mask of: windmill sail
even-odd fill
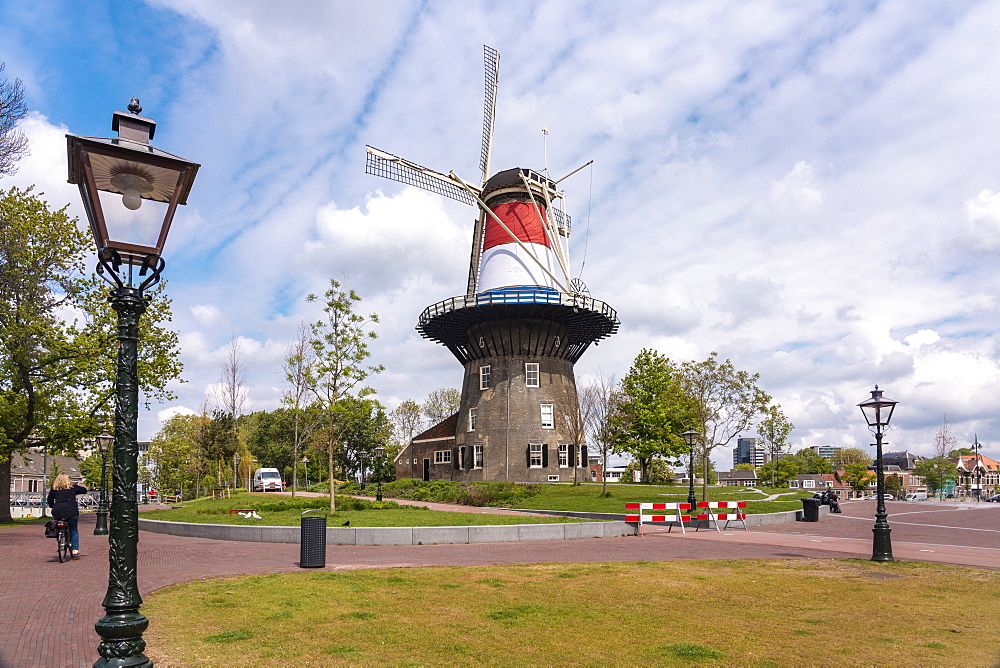
[[[485,74],[485,94],[483,138],[481,152],[482,183],[485,183],[489,176],[490,162],[495,115],[495,110],[498,86],[499,62],[500,56],[498,51],[484,44]]]
[[[451,177],[375,148],[366,145],[366,173],[424,189],[471,206],[477,206],[477,201],[470,192]],[[468,186],[475,191],[476,187]]]

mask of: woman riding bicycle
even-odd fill
[[[47,501],[52,510],[53,518],[66,520],[70,529],[70,539],[73,556],[79,555],[79,534],[78,530],[79,510],[76,497],[81,494],[85,494],[88,490],[81,485],[72,483],[67,474],[58,474],[48,494]]]

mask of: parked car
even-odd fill
[[[1000,494],[997,494],[990,497],[987,497],[985,500],[989,502],[1000,502]]]

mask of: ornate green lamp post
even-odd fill
[[[877,494],[876,520],[873,530],[873,561],[884,562],[893,561],[890,532],[884,500],[885,493],[882,448],[882,438],[884,431],[888,429],[889,423],[895,406],[897,402],[882,396],[882,392],[877,385],[871,393],[871,398],[858,404],[862,411],[871,430],[876,434],[876,456]]]
[[[681,434],[689,448],[689,492],[687,502],[690,506],[692,511],[696,508],[697,502],[694,489],[694,475],[695,447],[698,438],[701,434],[697,431],[692,429]]]
[[[114,437],[109,434],[106,427],[102,426],[102,433],[96,437],[97,446],[101,456],[101,474],[98,509],[96,515],[96,526],[94,531],[94,535],[108,535],[108,509],[107,486],[107,469],[108,463],[107,459]]]
[[[101,657],[94,666],[151,666],[142,636],[149,622],[138,610],[142,602],[137,585],[138,516],[137,511],[138,449],[137,439],[138,397],[137,359],[140,318],[149,303],[143,291],[159,282],[164,263],[161,254],[177,206],[185,204],[199,166],[150,145],[157,124],[151,119],[142,117],[138,99],[133,97],[127,112],[115,111],[111,128],[119,133],[114,139],[67,135],[69,183],[78,184],[98,251],[98,274],[112,285],[110,303],[118,315],[118,351],[109,545],[109,584],[103,603],[106,614],[94,625],[102,640],[97,650]]]
[[[385,449],[381,446],[377,446],[374,450],[374,452],[378,468],[377,475],[377,480],[376,501],[382,501],[382,480]]]

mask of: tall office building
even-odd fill
[[[733,466],[740,464],[750,464],[756,468],[760,467],[770,459],[769,455],[763,447],[757,445],[755,438],[742,438],[738,438],[737,445],[733,450]]]

